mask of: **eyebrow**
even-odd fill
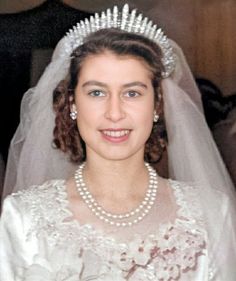
[[[124,88],[135,86],[139,86],[144,88],[147,89],[148,88],[146,84],[143,83],[138,81],[133,81],[135,82],[128,83],[123,85]]]
[[[90,80],[92,81],[88,81],[83,84],[82,87],[91,86],[95,86],[93,85],[97,86],[106,87],[108,86],[106,84],[95,80]]]
[[[108,85],[104,83],[94,80],[92,80],[85,82],[82,86],[83,88],[87,86],[99,86],[103,87],[108,88]],[[126,88],[134,86],[138,86],[142,87],[146,89],[148,88],[147,85],[139,81],[135,81],[133,82],[127,83],[122,86],[124,88]]]

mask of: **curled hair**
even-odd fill
[[[68,75],[65,80],[61,81],[54,91],[53,96],[53,106],[56,116],[55,120],[54,137],[53,141],[56,148],[60,149],[64,152],[69,153],[72,162],[80,163],[86,159],[85,145],[79,133],[76,122],[70,118],[70,110],[71,106],[74,102],[74,92],[77,85],[83,63],[86,58],[90,55],[100,54],[106,51],[110,51],[119,56],[130,56],[143,60],[148,66],[152,74],[152,84],[154,91],[154,98],[156,110],[159,116],[159,121],[153,125],[153,129],[145,146],[145,152],[144,159],[150,163],[156,163],[161,159],[163,151],[165,150],[167,142],[167,136],[164,119],[163,108],[163,102],[160,84],[164,68],[161,60],[162,54],[160,47],[149,39],[137,34],[130,33],[116,29],[103,29],[89,35],[81,46],[77,47],[71,55],[71,62]]]
[[[54,135],[54,140],[53,140],[55,147],[60,149],[64,152],[69,153],[71,161],[76,163],[85,159],[85,146],[83,141],[79,133],[76,122],[73,121],[70,117],[70,108],[73,94],[68,87],[68,79],[64,79],[66,80],[62,80],[54,91],[53,96],[53,108],[56,114],[55,121],[55,125],[53,133]]]

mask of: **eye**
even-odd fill
[[[126,97],[132,98],[137,97],[141,95],[139,92],[132,90],[127,92],[123,95]]]
[[[90,91],[89,94],[90,96],[95,97],[104,97],[105,95],[105,93],[99,90],[92,90],[94,91]]]

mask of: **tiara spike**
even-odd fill
[[[122,10],[121,22],[120,26],[121,30],[126,30],[127,18],[128,20],[129,12],[129,8],[128,4],[125,4]]]
[[[155,26],[154,24],[150,30],[149,38],[152,39],[154,38],[155,32],[157,28],[157,27],[156,23]]]
[[[107,26],[107,28],[111,28],[111,10],[109,9],[108,8],[106,14],[107,22],[106,28]]]
[[[106,28],[106,16],[104,10],[101,15],[100,22],[100,26],[102,29]]]
[[[90,19],[91,32],[95,32],[95,28],[96,28],[95,24],[95,20],[93,16],[91,16]]]
[[[144,34],[146,37],[149,37],[149,35],[152,25],[152,21],[150,20],[147,24],[145,29]]]
[[[95,13],[95,31],[99,30],[100,28],[100,21],[99,14],[97,13]]]
[[[150,20],[146,17],[143,18],[143,14],[137,14],[136,8],[130,11],[128,4],[125,4],[120,13],[116,5],[112,10],[108,9],[100,14],[97,13],[88,20],[81,21],[75,26],[67,32],[64,41],[64,47],[61,56],[67,55],[71,55],[74,49],[83,44],[84,40],[89,34],[102,29],[107,28],[115,28],[129,32],[139,34],[155,42],[161,49],[163,56],[162,60],[164,67],[165,71],[163,71],[162,76],[164,78],[168,77],[171,74],[175,67],[176,58],[173,52],[171,44],[168,38],[164,35],[163,31],[159,28]]]
[[[81,27],[81,31],[82,37],[86,37],[86,33],[84,21],[81,21],[80,25]]]
[[[141,24],[143,15],[141,14],[139,14],[136,20],[135,27],[134,28],[134,32],[137,33],[139,32],[141,28]]]
[[[89,34],[91,33],[90,24],[87,18],[86,17],[85,22],[86,33]]]
[[[132,10],[130,16],[129,23],[127,29],[128,27],[127,31],[129,32],[133,32],[133,27],[135,19],[136,14],[136,10],[134,10],[136,9]]]
[[[119,14],[117,6],[114,6],[113,11],[113,27],[116,28],[118,27],[118,14]]]
[[[145,17],[142,22],[141,24],[140,31],[141,34],[144,34],[145,30],[148,20],[148,19],[149,18]]]
[[[73,29],[69,29],[68,34],[71,34],[73,31]]]
[[[160,34],[162,34],[163,33],[161,29],[162,28],[158,28],[154,37],[154,39],[155,39],[159,38]]]

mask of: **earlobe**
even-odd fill
[[[70,106],[70,110],[71,112],[76,111],[77,111],[77,109],[75,103],[72,103]]]

